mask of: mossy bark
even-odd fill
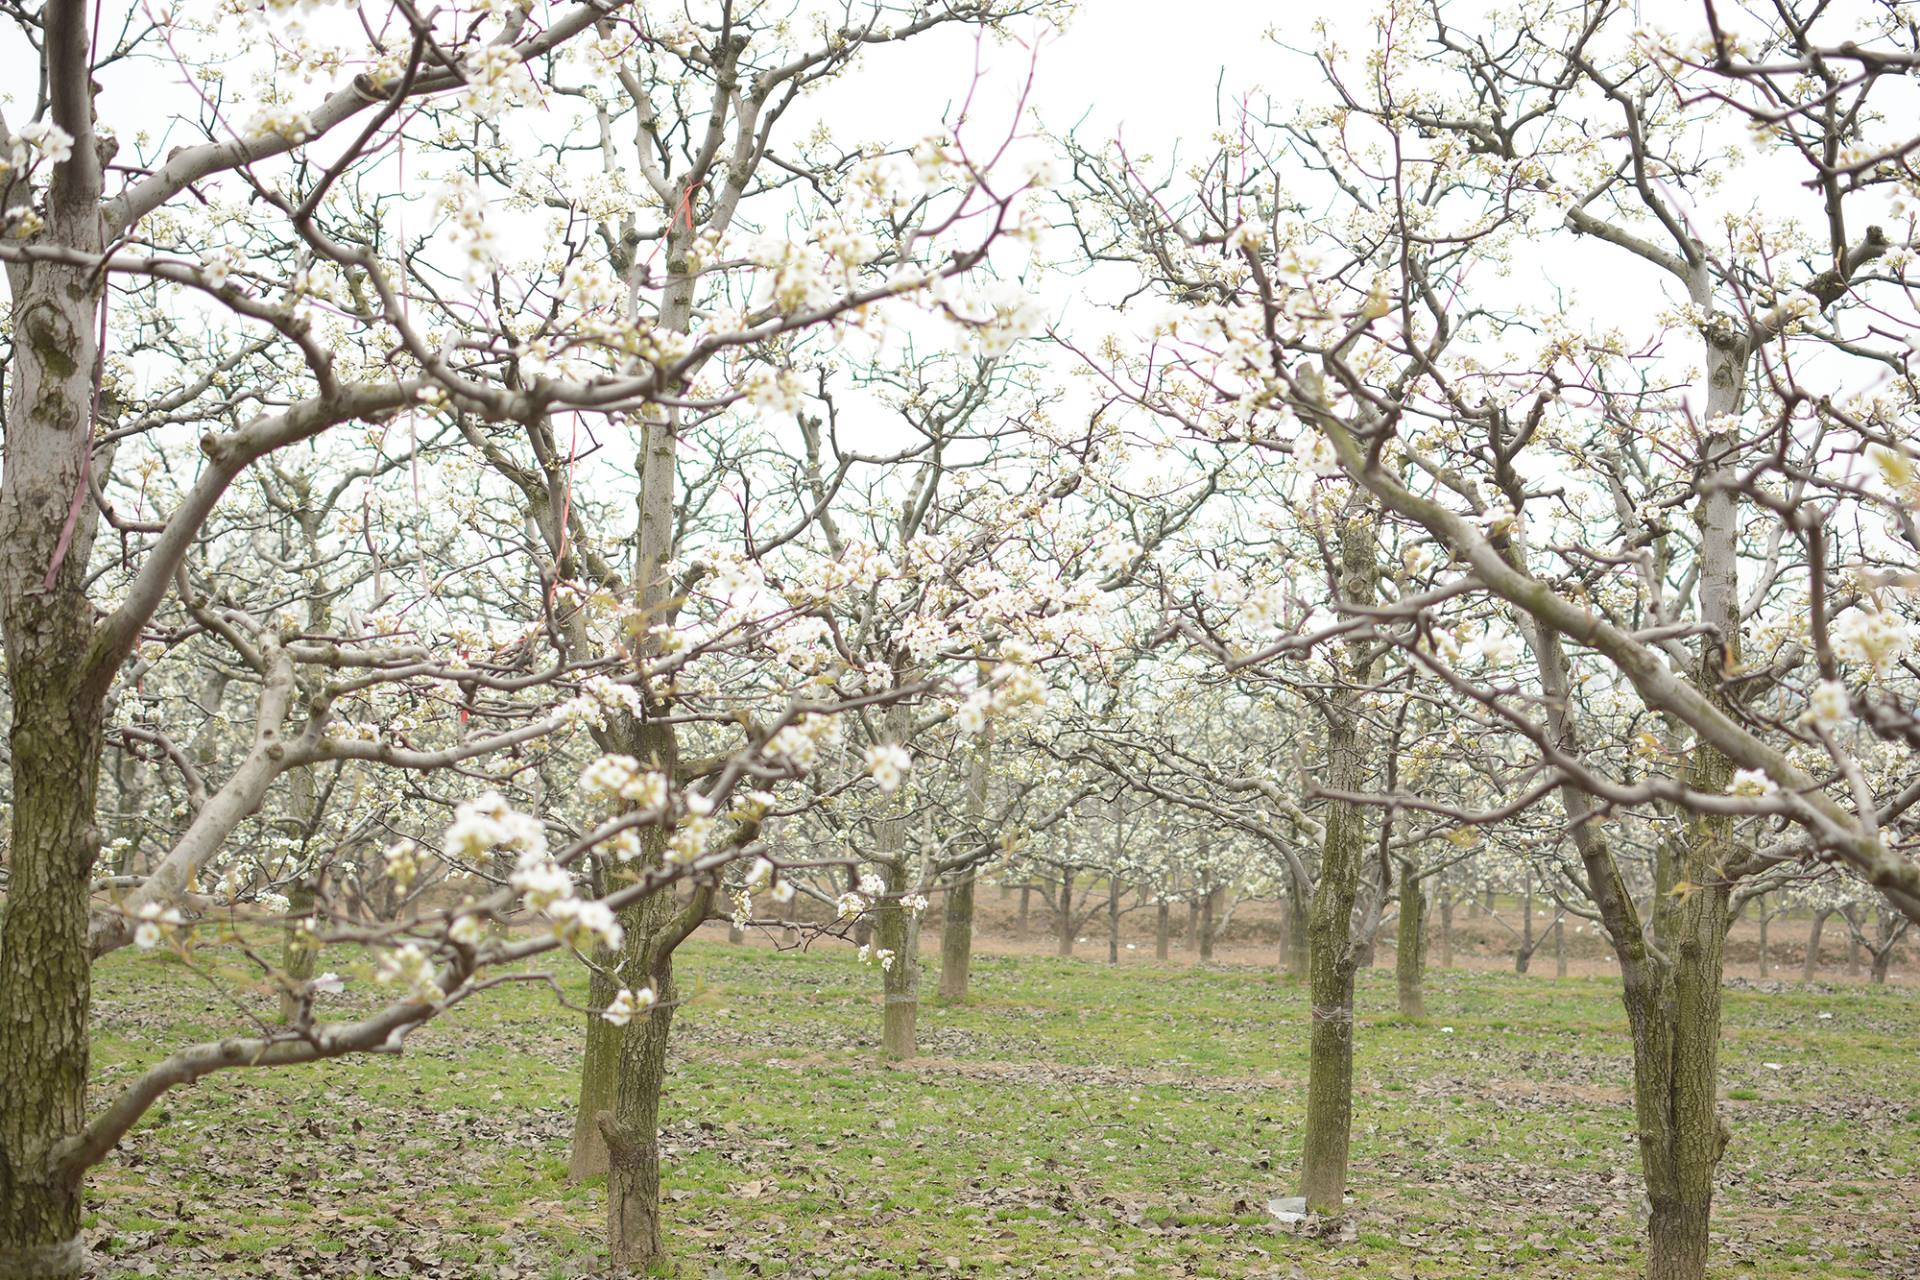
[[[1424,1017],[1426,1013],[1424,1002],[1424,972],[1426,960],[1426,928],[1427,904],[1423,882],[1416,874],[1403,874],[1400,893],[1400,910],[1397,924],[1395,964],[1399,1014],[1409,1017]]]
[[[944,1003],[960,1003],[967,998],[970,977],[977,868],[967,867],[950,877],[942,923],[939,997]],[[970,767],[968,793],[968,814],[984,841],[990,765],[991,730],[988,726],[978,737]]]
[[[568,1166],[569,1179],[576,1182],[607,1173],[609,1165],[607,1146],[597,1117],[613,1107],[622,1039],[621,1030],[595,1014],[589,1013],[586,1019],[585,1045]],[[619,985],[612,976],[612,969],[619,963],[620,953],[600,946],[593,956],[595,967],[590,976],[588,1000],[589,1009],[603,1009],[615,999]]]
[[[913,1058],[917,1051],[917,1025],[919,970],[915,953],[917,946],[917,922],[912,913],[899,904],[899,895],[908,892],[907,873],[901,859],[881,864],[888,898],[876,911],[876,942],[879,948],[892,952],[891,963],[882,970],[884,1000],[881,1054],[885,1060],[898,1061]]]
[[[967,997],[970,977],[976,884],[974,874],[968,871],[951,880],[947,889],[941,937],[941,969],[938,995],[943,1002],[954,1003],[964,1002]]]
[[[1638,1136],[1650,1207],[1647,1280],[1701,1280],[1705,1273],[1715,1174],[1729,1136],[1716,1105],[1724,940],[1730,911],[1728,887],[1709,878],[1729,853],[1727,818],[1693,819],[1676,858],[1680,873],[1656,913],[1656,930],[1669,962],[1644,965],[1626,987],[1625,996],[1634,1045],[1635,1099]],[[1697,747],[1694,785],[1718,780],[1721,794],[1732,771],[1714,751]]]
[[[621,914],[625,932],[620,973],[639,978],[652,987],[659,1003],[618,1031],[619,1039],[611,1106],[595,1116],[606,1150],[608,1178],[610,1256],[617,1274],[641,1274],[667,1263],[661,1217],[661,1167],[658,1141],[659,1117],[676,991],[671,964],[676,905],[671,895],[663,892],[648,896]]]
[[[0,934],[0,1276],[12,1280],[67,1280],[83,1270],[81,1171],[57,1171],[51,1157],[58,1143],[80,1131],[86,1119],[90,1005],[89,888],[102,843],[96,820],[109,670],[93,666],[95,612],[86,591],[99,507],[84,498],[90,452],[99,279],[86,267],[40,262],[8,265],[10,293],[5,465],[0,474],[0,621],[10,693],[11,805],[8,897]],[[94,140],[77,135],[75,162],[58,166],[46,202],[49,222],[44,242],[99,253],[98,170],[83,162]],[[48,25],[46,57],[54,67],[85,66],[86,31],[70,9]],[[86,134],[84,119],[67,119],[70,133]]]
[[[1301,1188],[1310,1211],[1325,1214],[1343,1213],[1349,1158],[1352,1099],[1353,995],[1357,959],[1351,936],[1354,903],[1365,851],[1363,815],[1351,801],[1330,798],[1325,811],[1320,873],[1311,904],[1309,924],[1310,1052]],[[1328,792],[1353,793],[1364,783],[1365,753],[1359,722],[1365,671],[1349,668],[1322,705],[1326,729],[1325,785]],[[1376,552],[1372,522],[1350,516],[1340,532],[1340,597],[1348,603],[1367,604],[1373,597]]]

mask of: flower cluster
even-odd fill
[[[15,130],[9,143],[7,165],[12,170],[24,169],[33,164],[36,156],[52,164],[61,163],[71,157],[73,137],[58,126],[47,120],[37,120],[22,124]]]
[[[183,924],[183,917],[177,908],[152,902],[142,904],[135,916],[139,921],[134,934],[134,945],[143,949],[151,949],[157,946],[168,934]]]
[[[607,1022],[617,1027],[624,1027],[635,1015],[649,1012],[657,1002],[656,994],[650,986],[644,986],[636,991],[621,987],[600,1016]]]
[[[1833,627],[1833,641],[1836,653],[1844,660],[1868,665],[1876,675],[1883,674],[1912,650],[1912,629],[1905,620],[1877,607],[1865,606],[1847,612]]]
[[[627,803],[642,811],[659,811],[667,807],[669,784],[664,773],[644,769],[634,757],[618,754],[605,754],[593,760],[580,775],[579,788],[588,799],[604,804]]]
[[[912,764],[911,756],[905,748],[897,744],[881,744],[868,749],[865,759],[865,768],[884,793],[892,793],[900,786]]]

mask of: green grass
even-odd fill
[[[1273,1229],[1263,1203],[1292,1189],[1305,1084],[1305,1002],[1300,989],[1266,972],[980,957],[967,1006],[922,1006],[920,1061],[900,1069],[877,1064],[878,976],[843,954],[781,954],[696,940],[684,947],[675,1064],[664,1109],[668,1224],[682,1276],[936,1276],[1617,1277],[1639,1266],[1638,1183],[1622,1012],[1609,981],[1434,973],[1424,1022],[1395,1017],[1390,974],[1364,975],[1357,1027],[1352,1219],[1322,1239]],[[168,1098],[93,1177],[89,1238],[105,1276],[404,1275],[570,1277],[596,1275],[605,1191],[564,1179],[580,1024],[537,985],[509,985],[416,1034],[405,1055],[216,1077]],[[1910,1277],[1920,1273],[1920,1000],[1900,989],[1727,992],[1722,1077],[1735,1137],[1721,1170],[1715,1276]],[[232,1002],[171,957],[127,952],[103,963],[97,984],[96,1097],[168,1048],[242,1027]],[[209,948],[199,962],[217,969],[238,957]],[[581,974],[561,972],[570,997],[585,997]]]

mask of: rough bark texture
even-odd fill
[[[906,870],[899,860],[881,864],[888,898],[876,911],[876,946],[893,952],[892,964],[882,972],[884,1004],[881,1057],[896,1061],[912,1058],[917,1052],[918,965],[915,956],[917,948],[917,922],[910,911],[899,905],[898,896],[908,891]],[[880,824],[883,829],[891,824],[903,824],[904,819],[888,818]],[[882,844],[889,843],[885,834],[881,835]]]
[[[1440,905],[1440,935],[1439,964],[1442,969],[1451,969],[1454,963],[1453,950],[1453,918],[1454,900],[1451,892],[1442,894]]]
[[[1155,933],[1155,960],[1164,961],[1169,960],[1170,950],[1170,906],[1162,897],[1156,904]]]
[[[63,1280],[82,1271],[80,1174],[55,1172],[49,1157],[57,1142],[81,1129],[86,1111],[89,1006],[88,885],[100,850],[96,805],[104,737],[104,698],[111,673],[88,663],[95,637],[85,582],[97,525],[97,504],[85,500],[84,472],[92,447],[92,390],[97,362],[98,281],[85,268],[43,263],[8,267],[11,301],[4,474],[0,479],[0,612],[11,701],[12,802],[8,900],[0,931],[0,1277]],[[85,8],[68,3],[46,6],[46,51],[55,120],[75,136],[73,160],[57,165],[46,203],[49,227],[43,239],[98,253],[101,239],[87,86]],[[74,521],[64,554],[56,553],[70,512]]]
[[[1426,956],[1425,928],[1427,909],[1423,883],[1417,875],[1406,874],[1402,877],[1400,910],[1397,928],[1395,961],[1399,1014],[1409,1017],[1424,1017],[1424,972]]]
[[[621,1030],[593,1013],[586,1018],[585,1046],[568,1170],[570,1180],[579,1181],[604,1174],[608,1169],[608,1151],[597,1117],[613,1105],[622,1037]],[[589,987],[589,1008],[604,1009],[614,998],[619,988],[610,971],[619,962],[620,953],[601,947],[596,949]]]
[[[955,1003],[966,1000],[969,986],[976,882],[976,868],[964,868],[949,883],[942,928],[939,998],[944,1002]],[[975,826],[982,827],[985,821],[990,767],[991,731],[988,727],[978,738],[969,773],[968,813]]]
[[[950,882],[946,896],[942,927],[939,996],[943,1002],[956,1003],[965,1001],[969,988],[975,894],[975,879],[972,872],[965,872]]]
[[[1296,886],[1289,891],[1283,923],[1288,971],[1293,978],[1304,980],[1309,977],[1310,963],[1311,930],[1310,919],[1311,895],[1304,886]]]
[[[624,912],[623,974],[644,975],[660,1003],[621,1029],[611,1107],[595,1116],[607,1149],[610,1255],[617,1273],[642,1273],[665,1262],[660,1209],[661,1168],[658,1141],[660,1099],[664,1082],[675,992],[672,973],[671,929],[676,909],[672,895],[656,892]]]
[[[581,1109],[604,1098],[611,1102],[590,1113],[604,1150],[609,1202],[609,1249],[616,1273],[641,1273],[664,1262],[660,1207],[659,1115],[675,997],[672,964],[673,948],[706,912],[711,892],[697,888],[692,901],[682,906],[670,892],[653,893],[620,912],[624,938],[606,988],[608,1001],[617,987],[652,987],[657,1003],[651,1011],[618,1028],[595,1016],[589,1024],[588,1057],[582,1071]],[[678,740],[671,725],[624,723],[628,753],[674,778],[678,768]],[[663,864],[670,834],[662,827],[648,827],[643,833],[641,855],[624,874],[640,875]],[[589,1143],[570,1161],[570,1175],[586,1176],[596,1155]],[[603,1078],[610,1062],[612,1080]]]
[[[1311,905],[1310,926],[1311,1041],[1301,1188],[1310,1211],[1328,1214],[1343,1213],[1349,1153],[1352,1100],[1353,1006],[1355,958],[1350,938],[1353,908],[1366,842],[1362,815],[1351,801],[1329,800],[1325,815],[1320,874]],[[1363,789],[1365,752],[1359,730],[1360,684],[1365,672],[1348,671],[1322,707],[1328,735],[1324,782],[1329,792],[1356,792]],[[1372,600],[1375,558],[1372,523],[1352,518],[1341,532],[1341,597],[1348,602],[1364,604]]]

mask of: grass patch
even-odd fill
[[[1305,993],[1268,972],[979,956],[967,1004],[922,1006],[920,1060],[899,1068],[877,1063],[878,976],[841,955],[782,954],[697,940],[684,947],[674,1069],[662,1114],[670,1237],[682,1276],[1219,1276],[1616,1277],[1639,1266],[1638,1180],[1623,1013],[1611,981],[1436,972],[1428,987],[1429,1020],[1398,1018],[1391,973],[1364,974],[1358,1000],[1351,1222],[1319,1238],[1273,1229],[1264,1202],[1292,1191],[1305,1089]],[[167,1099],[93,1178],[89,1238],[104,1276],[403,1275],[573,1277],[597,1275],[605,1188],[564,1177],[581,1023],[534,985],[509,984],[416,1035],[404,1056],[215,1077]],[[1920,1274],[1919,1001],[1908,991],[1851,988],[1727,993],[1722,1068],[1734,1138],[1722,1168],[1715,1274],[1886,1277]],[[203,979],[165,956],[122,951],[99,967],[95,1099],[173,1045],[234,1030],[233,1014]],[[570,995],[584,999],[583,976],[565,973]]]

